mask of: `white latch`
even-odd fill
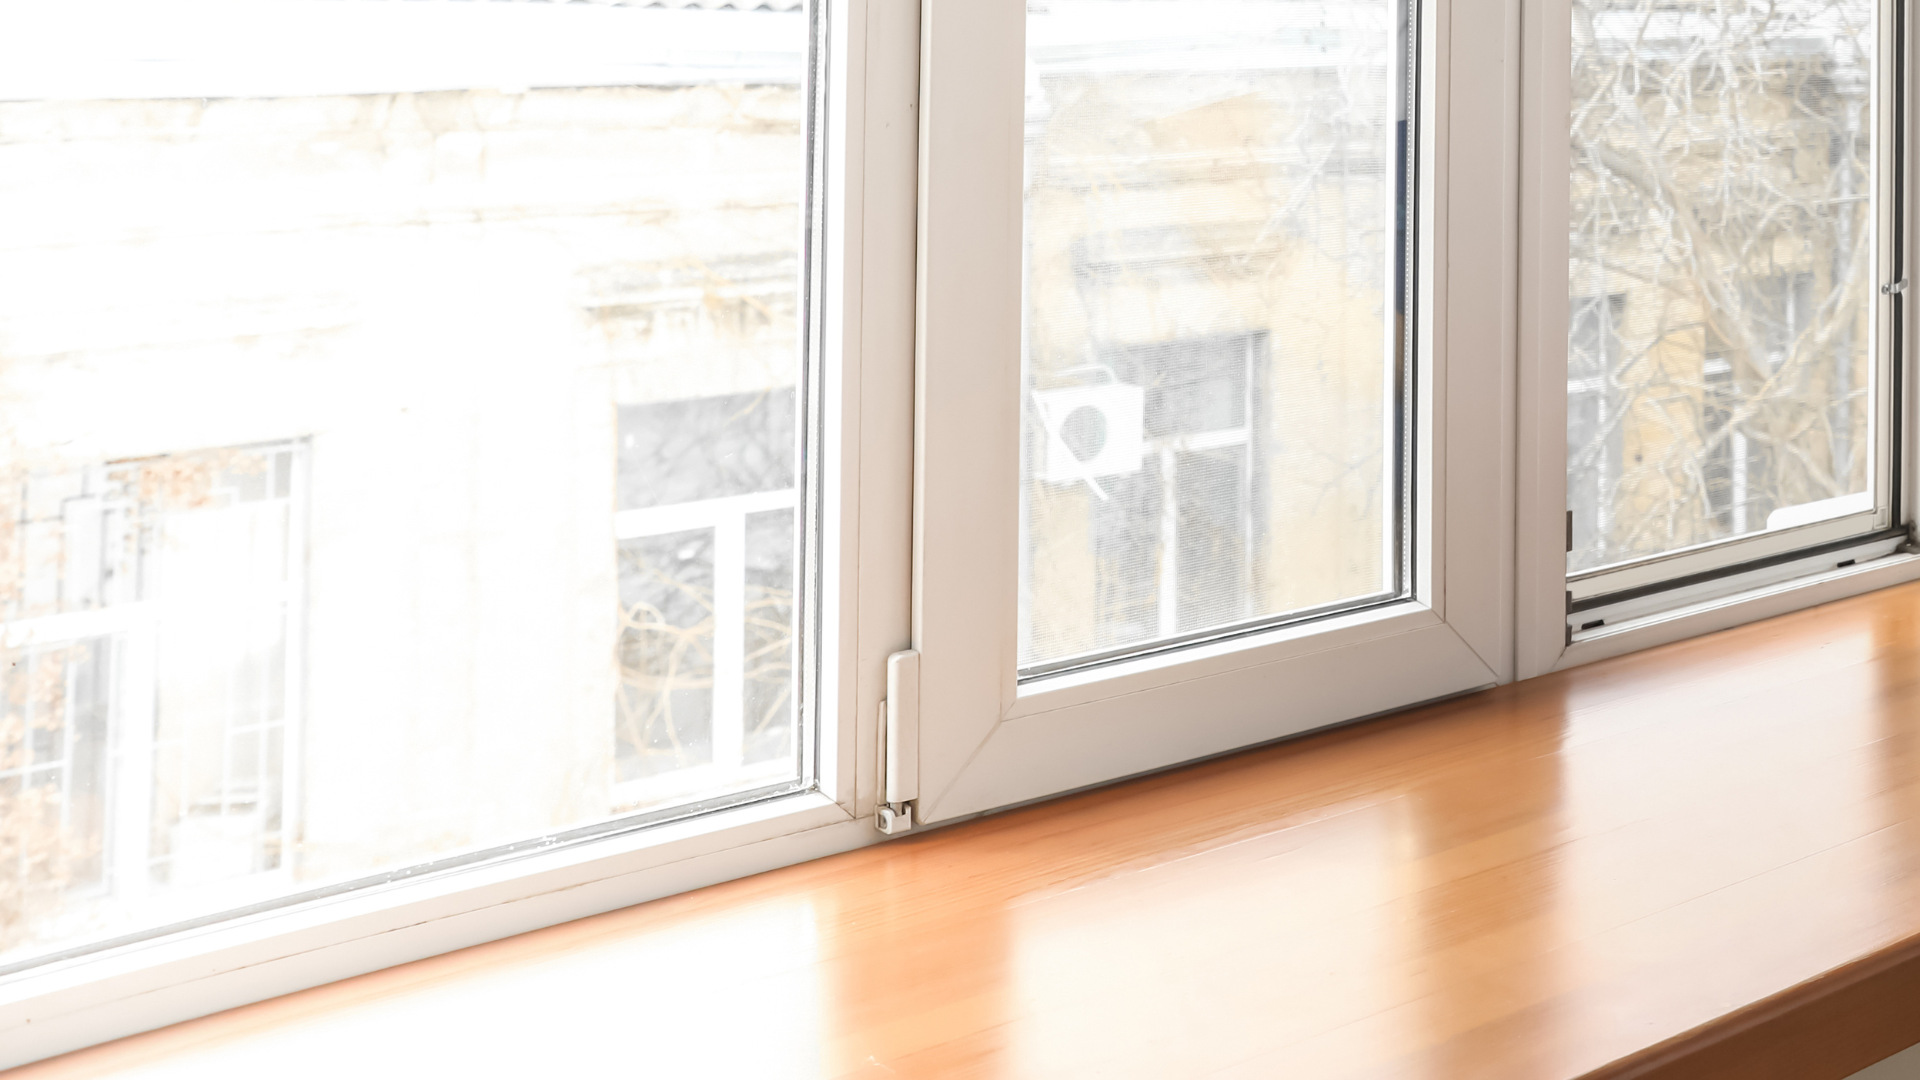
[[[884,702],[880,736],[881,800],[876,812],[876,828],[891,836],[912,829],[914,822],[913,805],[918,796],[919,757],[918,744],[920,689],[920,654],[912,649],[890,655],[887,668],[887,696]]]
[[[877,807],[875,823],[878,830],[887,835],[895,835],[911,830],[913,822],[911,804],[897,808],[883,803]]]
[[[1889,283],[1882,284],[1880,291],[1883,295],[1898,295],[1906,290],[1908,283],[1904,278],[1898,281]]]

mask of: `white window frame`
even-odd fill
[[[252,916],[0,980],[0,1068],[338,979],[874,842],[888,654],[912,646],[921,653],[919,811],[937,823],[1498,682],[1511,681],[1920,576],[1920,556],[1897,556],[1697,604],[1567,646],[1564,561],[1568,0],[1473,0],[1422,0],[1415,310],[1418,348],[1414,595],[1399,603],[1019,685],[1016,669],[1020,222],[1025,0],[830,0],[826,42],[821,352],[815,366],[824,383],[818,790]],[[1905,507],[1919,491],[1910,438],[1904,459]],[[1914,431],[1915,379],[1898,406]]]
[[[1515,678],[1527,678],[1726,628],[1920,578],[1920,555],[1895,550],[1899,539],[1867,543],[1770,570],[1739,574],[1710,585],[1675,590],[1661,600],[1619,606],[1603,627],[1575,634],[1569,626],[1569,592],[1578,600],[1598,587],[1596,578],[1569,580],[1565,551],[1568,308],[1567,287],[1570,154],[1566,132],[1571,103],[1571,0],[1541,0],[1529,6],[1525,29],[1525,94],[1521,131],[1518,474],[1516,552]],[[1905,373],[1899,396],[1881,389],[1888,406],[1879,425],[1879,453],[1900,462],[1902,521],[1886,517],[1891,491],[1881,476],[1873,512],[1729,541],[1662,559],[1633,563],[1607,576],[1606,588],[1620,589],[1778,554],[1891,526],[1912,529],[1916,492],[1915,307],[1910,289],[1903,297],[1875,296],[1883,317],[1896,302],[1905,306],[1897,355]],[[1897,49],[1905,55],[1906,93],[1911,100],[1916,37],[1910,16],[1901,42],[1889,32],[1895,0],[1881,0],[1875,170],[1880,184],[1890,184],[1896,142],[1890,76]],[[1891,197],[1902,199],[1907,276],[1912,279],[1915,109],[1907,104],[1902,135],[1904,188]],[[1879,281],[1891,281],[1894,248],[1883,211],[1875,270]],[[1887,420],[1897,415],[1904,445],[1893,445]],[[1883,353],[1894,346],[1889,329],[1875,343]]]
[[[909,640],[911,448],[918,9],[903,0],[832,0],[825,7],[823,122],[816,136],[823,187],[817,342],[813,377],[823,380],[823,470],[820,533],[818,788],[586,842],[527,853],[234,919],[0,978],[0,1069],[339,979],[875,842],[876,747],[886,656]]]
[[[1414,594],[1394,604],[1020,684],[1017,675],[1018,432],[1025,4],[1023,0],[927,0],[923,60],[913,641],[920,657],[918,815],[927,822],[950,820],[1509,679],[1512,563],[1513,271],[1518,5],[1492,0],[1428,0],[1420,6],[1417,304]],[[1500,283],[1494,288],[1457,288],[1460,282]]]

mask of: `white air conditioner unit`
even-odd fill
[[[1032,391],[1033,401],[1046,436],[1041,475],[1048,482],[1066,483],[1132,474],[1141,470],[1144,454],[1144,391],[1142,387],[1115,381],[1097,385]]]

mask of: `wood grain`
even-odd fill
[[[613,1074],[656,1077],[1136,1077],[1837,1079],[1920,1038],[1920,585],[1909,586],[835,857],[345,981],[29,1066],[15,1078]]]

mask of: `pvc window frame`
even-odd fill
[[[1504,681],[1511,677],[1515,177],[1519,4],[1508,0],[1424,0],[1419,15],[1415,369],[1413,589],[1402,601],[1021,682],[1017,664],[1018,447],[1025,0],[926,0],[923,45],[913,640],[920,657],[919,820],[947,821]]]
[[[0,980],[0,1069],[282,994],[875,842],[877,715],[885,684],[885,656],[906,643],[909,625],[913,293],[918,9],[902,0],[831,0],[821,6],[811,95],[820,117],[813,136],[817,189],[810,226],[816,330],[810,343],[820,402],[817,546],[817,740],[810,789],[559,846],[540,846],[448,871],[300,903],[30,969]]]

